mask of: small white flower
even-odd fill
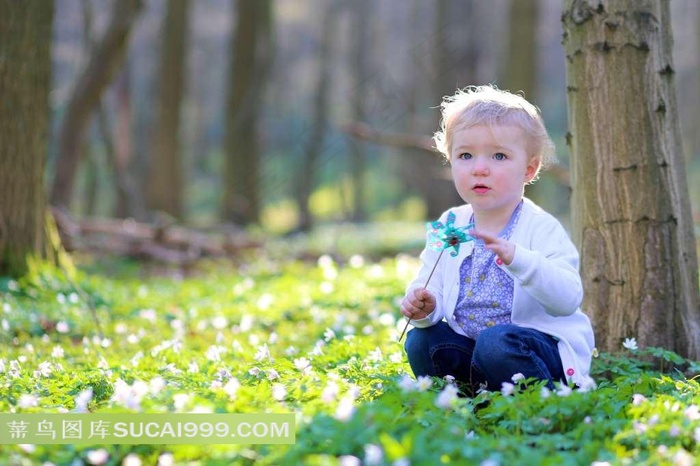
[[[190,395],[185,393],[178,393],[173,396],[173,405],[176,411],[183,411],[185,407],[186,407],[190,400]]]
[[[88,411],[87,407],[89,403],[93,397],[93,389],[89,387],[78,394],[74,399],[75,403],[75,412],[84,413]]]
[[[101,465],[107,463],[109,457],[109,453],[104,449],[100,449],[96,450],[90,450],[87,454],[87,459],[86,457],[88,463],[94,465]]]
[[[35,371],[35,377],[41,376],[44,377],[49,377],[53,371],[53,368],[51,363],[47,361],[44,361],[40,363],[37,371]]]
[[[298,354],[298,350],[293,346],[289,346],[285,351],[285,355],[289,356],[293,356],[297,354]]]
[[[692,405],[685,409],[684,414],[687,419],[691,421],[693,421],[700,420],[700,411],[697,405]]]
[[[565,397],[569,396],[572,392],[573,390],[566,384],[561,383],[556,391],[556,395],[560,397]]]
[[[238,380],[235,378],[231,378],[223,387],[224,391],[228,394],[231,399],[234,399],[239,388],[240,388],[240,384]]]
[[[342,422],[346,422],[350,420],[354,414],[356,410],[354,403],[354,397],[350,395],[345,395],[340,401],[336,409],[334,417],[338,420]]]
[[[433,383],[432,379],[428,376],[419,376],[417,379],[416,386],[417,390],[421,392],[428,391],[426,390],[430,389],[433,384]]]
[[[257,377],[260,375],[261,371],[261,369],[257,367],[252,367],[254,368],[249,369],[248,373],[253,376],[256,377]]]
[[[416,390],[416,383],[409,375],[405,374],[404,374],[398,384],[398,385],[404,393],[410,392]]]
[[[339,393],[339,387],[335,382],[331,380],[327,384],[322,393],[321,396],[322,401],[327,404],[335,400]]]
[[[18,444],[18,447],[23,451],[28,454],[33,454],[36,450],[36,445],[34,444]]]
[[[397,364],[403,362],[403,355],[401,352],[397,351],[398,352],[390,353],[389,358],[390,362]]]
[[[261,346],[258,347],[256,354],[253,358],[257,361],[261,361],[271,359],[271,357],[269,349],[266,343]]]
[[[372,362],[377,362],[381,361],[383,356],[382,355],[381,349],[377,347],[377,348],[369,353],[368,357],[367,359]]]
[[[174,464],[174,457],[172,453],[162,453],[158,458],[157,466],[173,466]]]
[[[304,371],[306,369],[310,367],[310,362],[307,358],[303,357],[296,359],[294,359],[294,364],[296,368],[300,371]]]
[[[634,394],[632,397],[632,403],[634,406],[638,406],[642,404],[643,402],[647,400],[647,399],[644,395],[640,394]]]
[[[336,334],[335,333],[332,329],[328,328],[327,327],[324,333],[324,339],[327,343],[328,342],[333,339],[336,338]]]
[[[411,465],[410,461],[406,458],[403,458],[403,457],[396,460],[392,463],[391,462],[391,466],[409,466]]]
[[[449,384],[451,384],[455,382],[455,377],[451,375],[446,375],[442,378]]]
[[[20,408],[24,408],[37,407],[38,405],[38,399],[36,396],[29,394],[22,394],[19,399],[18,401],[18,405]]]
[[[694,430],[694,439],[697,444],[700,444],[700,427],[696,427]]]
[[[673,424],[669,430],[669,433],[670,437],[674,438],[679,436],[681,432],[681,429],[675,424]]]
[[[382,463],[383,459],[383,452],[380,446],[372,444],[364,445],[365,460],[365,464],[370,465],[378,465]]]
[[[340,462],[340,466],[361,466],[361,461],[358,457],[350,455],[344,455],[339,457]]]
[[[633,351],[638,349],[636,338],[625,338],[624,342],[622,343],[623,347],[629,350]]]
[[[194,361],[191,361],[188,365],[188,373],[195,373],[199,372],[199,368],[198,364]]]
[[[140,466],[142,465],[142,461],[138,455],[133,453],[129,453],[123,460],[120,466]]]
[[[543,386],[540,391],[540,396],[542,399],[546,399],[550,397],[551,393],[550,389],[547,387]]]
[[[515,373],[511,378],[512,382],[515,384],[516,384],[520,381],[525,379],[525,376],[521,373]]]
[[[144,319],[152,323],[155,323],[157,316],[156,311],[153,309],[144,309],[140,311],[139,316]]]
[[[364,264],[365,262],[363,256],[359,255],[354,255],[350,257],[349,262],[350,267],[356,269],[361,268]]]
[[[287,391],[284,385],[278,383],[273,385],[272,390],[272,395],[275,400],[280,401],[284,400],[285,399],[287,395]]]
[[[515,386],[511,383],[507,382],[502,382],[501,392],[503,396],[508,396],[513,394],[515,390]]]
[[[52,351],[52,357],[59,359],[64,357],[64,351],[62,347],[57,345],[57,346],[54,347]]]
[[[455,385],[449,384],[438,394],[435,400],[435,405],[440,408],[445,409],[449,409],[452,405],[454,401],[458,396],[458,390]]]

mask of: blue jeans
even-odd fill
[[[452,330],[446,322],[442,321],[433,326],[425,328],[414,328],[408,333],[405,346],[411,368],[416,377],[423,375],[443,377],[449,375],[476,388],[484,382],[489,390],[500,390],[503,382],[512,382],[512,376],[517,373],[523,374],[525,378],[533,378],[546,381],[549,388],[554,388],[554,381],[566,381],[556,341],[553,337],[533,329],[520,327],[512,324],[498,325],[483,330],[475,341]]]

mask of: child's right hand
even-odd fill
[[[418,288],[409,292],[402,300],[400,310],[403,315],[411,319],[416,320],[423,319],[433,312],[436,306],[436,299],[434,295],[426,289],[422,288]]]

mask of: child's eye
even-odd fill
[[[472,154],[468,153],[460,153],[458,157],[459,159],[468,160],[472,158]]]
[[[505,154],[501,153],[495,153],[494,156],[495,160],[501,161],[507,159],[507,156]]]

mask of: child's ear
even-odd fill
[[[526,168],[525,179],[525,183],[530,183],[534,179],[538,172],[541,164],[540,160],[536,157],[531,157],[528,163]]]

